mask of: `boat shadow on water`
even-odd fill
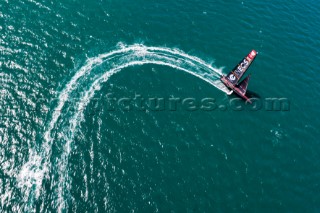
[[[249,99],[252,98],[256,98],[260,99],[261,97],[258,93],[248,90],[247,89],[246,95]]]

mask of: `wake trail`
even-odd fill
[[[46,130],[43,135],[43,142],[40,147],[30,150],[29,155],[29,160],[23,165],[18,178],[18,185],[21,189],[24,195],[24,201],[27,203],[24,210],[31,212],[35,212],[34,203],[40,197],[43,180],[51,171],[56,171],[56,174],[52,174],[55,180],[51,185],[55,192],[53,204],[60,213],[67,208],[67,203],[64,199],[70,190],[69,178],[67,169],[69,156],[72,148],[72,142],[80,122],[83,121],[83,110],[88,104],[93,97],[96,91],[98,91],[103,83],[107,82],[112,75],[128,67],[148,64],[152,64],[170,67],[190,74],[205,81],[223,92],[227,93],[228,89],[220,82],[219,77],[222,74],[221,69],[216,68],[197,57],[189,55],[179,50],[165,47],[150,47],[139,44],[127,46],[122,45],[119,49],[88,59],[85,65],[78,70],[61,92],[58,98],[58,102],[54,110],[51,115],[51,119],[47,125]],[[60,158],[56,160],[56,165],[50,161],[53,143],[58,143],[63,145],[63,151]],[[70,107],[78,110],[73,111],[63,110]],[[72,98],[77,99],[77,102],[69,102]],[[60,133],[58,137],[55,132]]]

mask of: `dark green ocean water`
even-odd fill
[[[93,0],[89,1],[63,0],[59,1],[31,0],[0,0],[0,206],[0,212],[320,212],[320,176],[319,109],[320,3],[314,0],[271,1],[251,0],[236,1],[208,0],[171,1],[141,0]],[[226,96],[226,89],[218,80],[219,74],[226,73],[253,48],[260,53],[248,72],[252,73],[249,89],[262,102],[268,98],[284,98],[291,107],[284,110],[268,110],[265,105],[259,110],[251,110],[242,102],[236,101],[246,109],[238,111],[230,107],[230,101],[237,96]],[[180,105],[174,110],[168,107],[164,110],[143,110],[135,108],[129,111],[120,106],[113,110],[111,97],[137,101],[137,97],[150,98],[192,98],[198,100],[214,97],[217,108],[209,111],[199,109],[191,110]],[[220,109],[221,104],[228,108]]]

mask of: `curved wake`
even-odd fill
[[[111,52],[88,59],[85,65],[79,69],[59,95],[57,105],[53,112],[49,123],[43,136],[43,142],[38,150],[30,150],[29,161],[24,164],[18,178],[18,183],[25,195],[24,199],[27,204],[26,210],[30,211],[34,211],[34,201],[38,199],[41,193],[42,182],[45,178],[52,170],[57,171],[57,175],[52,178],[51,187],[56,192],[54,196],[54,204],[59,212],[67,208],[66,195],[69,191],[70,186],[67,168],[69,155],[71,150],[71,145],[79,123],[83,120],[83,110],[88,104],[94,95],[96,91],[100,89],[100,85],[105,82],[114,74],[127,67],[148,64],[153,64],[166,66],[189,73],[209,83],[224,92],[228,92],[227,88],[220,82],[219,77],[221,70],[215,68],[205,62],[199,58],[189,55],[181,51],[174,49],[158,47],[149,47],[139,44],[127,46],[121,45],[121,47]],[[51,156],[53,143],[63,145],[61,157],[52,162]],[[79,101],[69,101],[71,98]],[[72,108],[76,110],[66,110]]]

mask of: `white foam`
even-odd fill
[[[62,212],[67,207],[64,196],[69,190],[70,184],[65,183],[69,179],[67,169],[69,156],[72,146],[72,142],[78,125],[83,119],[83,110],[88,104],[94,95],[96,91],[100,89],[101,84],[105,83],[114,74],[127,67],[148,64],[154,64],[169,67],[189,73],[205,81],[224,92],[229,92],[218,79],[221,73],[221,69],[216,68],[197,57],[188,55],[180,50],[160,47],[149,47],[139,44],[128,46],[121,44],[119,49],[88,59],[85,65],[78,70],[60,94],[56,108],[52,113],[51,118],[43,135],[44,140],[38,152],[34,150],[29,153],[29,161],[24,164],[17,179],[18,183],[25,195],[25,201],[32,197],[39,198],[43,179],[51,170],[52,165],[57,172],[59,180],[56,187],[56,205],[58,212]],[[59,141],[64,144],[63,152],[61,156],[57,161],[57,166],[50,164],[51,151],[54,140],[53,130],[60,127],[64,129],[56,131],[62,134]],[[79,102],[75,103],[76,109],[72,115],[68,114],[68,119],[64,119],[63,116],[67,117],[62,111],[69,99],[79,94]],[[95,68],[105,65],[108,65],[108,69],[102,72]],[[76,90],[82,91],[76,93]]]

